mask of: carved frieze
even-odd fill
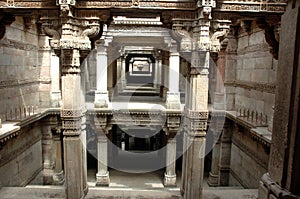
[[[12,14],[6,13],[1,13],[0,11],[0,41],[4,36],[6,31],[5,27],[6,25],[10,25],[15,19],[15,18]]]
[[[259,91],[264,92],[275,94],[276,89],[276,85],[275,84],[265,83],[252,82],[246,81],[242,81],[236,80],[238,81],[234,81],[228,82],[230,81],[224,82],[225,87],[226,86],[228,86],[239,87],[251,90],[255,90]]]
[[[215,10],[218,11],[240,12],[249,12],[247,13],[254,12],[264,12],[283,13],[285,10],[286,2],[288,1],[284,0],[278,0],[274,2],[273,0],[253,0],[249,1],[233,0],[220,0],[222,1],[217,1],[217,6]]]

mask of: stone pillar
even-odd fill
[[[117,82],[118,92],[119,94],[121,90],[122,92],[122,59],[120,56],[117,60]]]
[[[277,73],[277,83],[275,99],[275,107],[274,111],[272,139],[269,161],[268,173],[264,174],[260,183],[258,198],[260,199],[299,198],[300,194],[299,183],[300,185],[300,175],[299,171],[300,165],[300,144],[300,104],[299,100],[300,92],[300,64],[299,60],[300,54],[300,1],[294,0],[290,0],[287,4],[286,10],[281,19],[281,29],[279,51],[279,59]]]
[[[83,138],[85,137],[85,133],[82,129],[82,124],[85,123],[84,112],[83,108],[84,104],[83,98],[83,94],[81,86],[81,81],[79,63],[80,65],[79,59],[80,55],[78,49],[62,49],[63,62],[62,69],[63,76],[62,77],[62,107],[61,112],[62,124],[64,139],[63,137],[64,149],[64,162],[66,193],[66,198],[83,198],[87,190],[86,177],[84,169],[85,159]]]
[[[164,186],[167,187],[172,187],[176,186],[176,135],[179,131],[180,119],[179,117],[173,117],[169,116],[167,120],[167,128],[166,132],[167,136],[166,157],[166,171],[164,175]]]
[[[121,58],[122,62],[121,60],[121,77],[122,87],[122,91],[126,88],[127,84],[126,77],[126,67],[125,56]]]
[[[108,140],[107,136],[109,129],[107,126],[106,122],[106,118],[105,116],[103,117],[95,117],[95,127],[97,134],[98,137],[97,150],[98,170],[96,176],[96,186],[109,186],[110,181],[108,169],[108,144]]]
[[[218,167],[219,171],[219,185],[222,186],[228,186],[229,184],[230,164],[231,157],[231,153],[232,137],[233,131],[238,129],[238,127],[233,128],[232,123],[227,123],[230,121],[225,121],[224,127],[220,139],[220,146],[219,163]]]
[[[214,147],[212,151],[212,160],[211,171],[209,172],[208,185],[211,186],[219,186],[219,165],[220,147],[220,141],[217,141],[217,142]]]
[[[62,155],[62,143],[61,130],[59,129],[54,129],[53,132],[53,136],[55,152],[55,162],[53,180],[53,184],[56,185],[62,185],[64,182],[64,174],[62,164],[63,159]]]
[[[59,58],[55,53],[51,53],[51,65],[50,69],[51,81],[51,99],[52,107],[60,107],[61,105],[61,97],[60,80],[60,67]]]
[[[55,125],[56,123],[50,120],[52,119],[50,117],[49,119],[44,121],[43,123],[42,134],[42,145],[43,165],[43,184],[47,185],[51,185],[53,183],[54,165],[54,154],[53,156],[54,148],[53,137],[51,129],[51,125]]]
[[[185,154],[185,162],[182,163],[185,164],[186,171],[183,173],[186,175],[181,177],[185,179],[184,186],[182,189],[183,195],[184,193],[184,198],[188,199],[192,198],[194,199],[198,199],[202,198],[202,189],[204,170],[204,166],[206,134],[207,123],[208,115],[208,77],[209,55],[208,51],[196,51],[192,53],[192,65],[190,73],[189,100],[188,106],[186,112],[186,140],[185,147],[187,148],[187,152]]]
[[[177,52],[177,45],[173,46],[170,52],[169,63],[169,67],[168,90],[166,100],[167,109],[180,109],[180,102],[179,83],[179,78],[180,74],[179,71],[180,61],[179,52]]]
[[[162,71],[161,66],[162,68],[162,61],[159,55],[156,57],[155,68],[155,72],[154,83],[154,87],[157,91],[158,92],[160,91],[161,81],[161,77]]]
[[[101,41],[97,41],[96,43],[97,53],[97,57],[96,80],[96,85],[97,89],[95,92],[95,100],[94,104],[96,108],[101,108],[108,107],[109,100],[108,95],[107,84],[108,86],[107,79],[108,62],[107,57],[107,46],[103,40]]]

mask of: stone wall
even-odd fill
[[[273,116],[273,108],[275,101],[275,97],[277,61],[270,52],[270,45],[266,42],[264,30],[259,28],[254,20],[247,24],[241,23],[239,28],[235,27],[236,34],[230,34],[226,51],[225,81],[226,93],[226,110],[236,111],[236,115],[231,119],[239,127],[233,132],[232,141],[230,167],[229,185],[241,185],[247,188],[257,188],[260,177],[267,171],[267,167],[269,156],[269,148],[265,146],[256,139],[252,139],[254,134],[253,129],[257,132],[261,131],[262,135],[271,135]],[[254,118],[253,120],[243,117],[248,110],[251,115],[252,110],[254,117],[258,115],[258,119]]]
[[[252,139],[251,133],[248,129],[241,127],[242,128],[235,129],[233,133],[231,151],[230,165],[229,186],[233,186],[240,185],[246,188],[258,188],[259,184],[259,180],[263,174],[267,171],[269,156],[269,148],[258,142]]]
[[[31,182],[34,178],[37,184],[38,180],[41,184],[43,179],[36,179],[36,176],[39,176],[43,168],[42,161],[42,145],[41,140],[42,136],[41,131],[41,126],[38,125],[38,122],[21,128],[18,135],[14,138],[9,140],[3,145],[0,151],[0,175],[1,173],[0,182],[1,186],[24,186]]]
[[[37,28],[35,24],[30,24],[24,25],[24,19],[21,17],[16,17],[14,22],[10,25],[6,25],[6,33],[0,41],[0,97],[1,95],[0,104],[0,116],[4,121],[6,112],[21,106],[22,107],[34,106],[43,107],[49,107],[50,101],[49,93],[50,89],[50,64],[49,60],[50,52],[49,50],[41,51],[39,47],[40,41],[39,41]]]
[[[257,27],[255,21],[252,21],[251,30],[247,32],[241,28],[238,35],[237,41],[236,70],[234,82],[235,86],[235,97],[234,102],[236,110],[240,109],[244,109],[256,112],[267,117],[267,122],[270,126],[269,130],[271,130],[273,114],[273,107],[275,100],[275,93],[276,73],[278,61],[274,59],[270,51],[270,47],[265,38],[264,30]]]

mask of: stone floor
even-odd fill
[[[95,187],[95,170],[88,170],[89,192],[85,198],[88,199],[141,199],[177,199],[181,198],[179,186],[180,182],[180,176],[177,180],[178,187],[168,188],[163,188],[163,170],[142,174],[126,173],[110,169],[111,183],[109,187]],[[45,186],[32,185],[25,187],[3,187],[0,191],[0,199],[51,199],[49,198],[59,199],[64,198],[64,191],[63,186]],[[207,183],[207,178],[204,179],[204,190],[203,199],[253,199],[257,198],[257,189],[244,189],[240,187],[208,187]]]

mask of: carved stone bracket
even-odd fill
[[[266,42],[270,45],[271,48],[270,51],[275,59],[278,59],[279,43],[280,21],[280,17],[273,17],[278,20],[267,21],[269,20],[262,18],[260,18],[256,19],[256,22],[259,28],[265,30],[265,38]]]
[[[112,127],[112,125],[108,123],[108,120],[106,115],[98,115],[94,117],[94,124],[96,131],[97,129],[97,134],[103,136],[103,134],[108,134],[109,131]]]
[[[14,22],[15,18],[12,14],[4,13],[0,13],[0,41],[4,36],[6,31],[6,27],[4,26],[9,25],[13,22]]]
[[[173,29],[174,30],[170,31],[170,34],[174,40],[176,40],[179,44],[179,50],[182,52],[191,52],[192,50],[192,39],[191,35],[188,30],[189,29],[188,27],[184,27],[180,25],[176,24],[177,25],[173,25]]]
[[[212,32],[213,32],[210,39],[211,39],[211,47],[210,51],[213,52],[219,52],[221,49],[222,42],[223,44],[224,45],[223,41],[227,39],[227,36],[229,32],[230,26],[231,21],[227,20],[217,20],[213,22],[213,28]],[[224,48],[224,46],[222,47]]]

